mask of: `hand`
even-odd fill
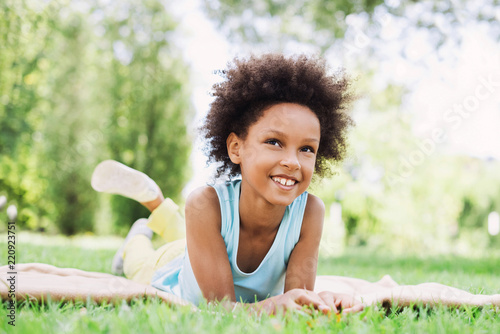
[[[356,299],[351,295],[345,294],[335,293],[328,291],[323,291],[318,294],[319,296],[324,302],[327,305],[333,310],[331,311],[346,313],[353,313],[358,312],[363,310],[364,306],[360,301]]]
[[[317,294],[315,292],[303,289],[292,289],[283,294],[269,298],[258,303],[261,309],[262,310],[270,314],[275,314],[279,311],[285,312],[289,310],[301,310],[305,306],[309,306],[322,312],[325,314],[332,312],[338,312],[333,302],[329,304]]]

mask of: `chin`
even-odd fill
[[[287,206],[291,204],[297,198],[292,198],[294,199],[277,199],[273,201],[269,201],[274,205],[283,206]]]

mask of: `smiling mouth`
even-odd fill
[[[292,186],[299,182],[298,181],[291,179],[289,179],[281,177],[271,177],[272,180],[284,186]]]

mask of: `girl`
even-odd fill
[[[273,313],[278,309],[298,309],[307,304],[327,313],[341,304],[348,312],[362,309],[359,302],[329,293],[314,294],[318,251],[324,216],[324,205],[320,199],[306,192],[315,173],[321,177],[327,170],[327,162],[342,160],[346,146],[345,135],[351,121],[345,110],[350,98],[348,93],[349,81],[343,73],[329,74],[324,61],[317,58],[303,56],[287,58],[277,53],[236,61],[223,74],[226,80],[214,86],[214,99],[202,130],[206,139],[209,161],[219,163],[217,178],[226,173],[231,181],[197,189],[187,198],[185,212],[186,239],[173,241],[154,252],[150,241],[153,230],[168,241],[177,238],[176,227],[183,223],[177,207],[170,199],[164,200],[159,187],[146,175],[113,161],[106,161],[97,166],[91,183],[95,190],[124,195],[139,201],[153,212],[148,220],[140,220],[135,223],[113,262],[113,272],[120,273],[122,266],[126,277],[172,293],[197,305],[203,299],[225,301],[235,307],[236,302],[257,303],[253,306]]]

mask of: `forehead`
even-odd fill
[[[263,111],[262,116],[253,124],[249,127],[249,132],[259,132],[273,130],[289,130],[293,132],[297,135],[301,133],[307,133],[310,135],[320,136],[320,125],[319,120],[315,113],[305,106],[293,103],[280,103],[275,105],[274,105]]]

